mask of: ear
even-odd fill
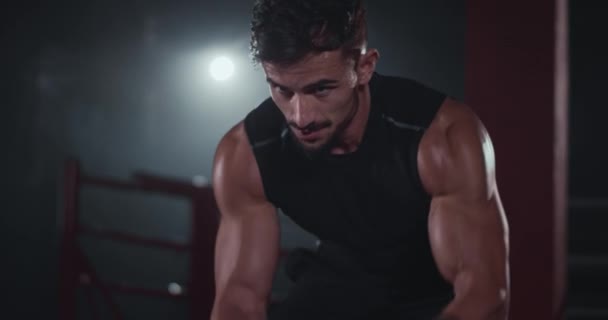
[[[367,85],[371,79],[371,78],[374,73],[376,68],[376,64],[380,56],[378,50],[374,49],[368,49],[366,52],[360,55],[359,60],[357,65],[358,85]]]

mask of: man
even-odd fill
[[[360,0],[258,0],[254,7],[252,29],[252,53],[265,72],[272,95],[225,135],[218,146],[214,163],[213,186],[222,216],[216,247],[216,297],[212,320],[382,319],[507,319],[509,289],[507,224],[496,185],[493,146],[481,122],[468,107],[416,82],[374,73],[379,51],[367,48],[365,15]],[[279,252],[279,227],[276,212],[279,208],[301,226],[319,237],[321,244],[316,252],[307,254],[293,275],[295,283],[286,300],[268,310],[268,301]]]

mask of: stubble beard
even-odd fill
[[[359,98],[357,88],[353,89],[354,99],[350,112],[347,116],[337,127],[328,139],[322,144],[318,146],[312,147],[306,145],[293,134],[290,134],[291,139],[299,151],[309,159],[315,161],[328,156],[333,148],[339,145],[340,139],[343,133],[351,123],[354,117],[360,108],[359,103]]]

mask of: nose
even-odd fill
[[[292,117],[292,122],[299,130],[303,130],[309,126],[314,123],[314,115],[305,98],[298,96],[294,96],[294,105]]]

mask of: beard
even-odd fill
[[[310,160],[316,161],[330,155],[332,149],[339,145],[342,134],[351,123],[359,108],[359,97],[356,89],[355,88],[353,101],[351,109],[343,121],[337,125],[336,129],[334,130],[326,141],[319,145],[314,147],[308,146],[303,143],[290,131],[290,140],[292,140],[292,145],[296,146],[297,151]]]

